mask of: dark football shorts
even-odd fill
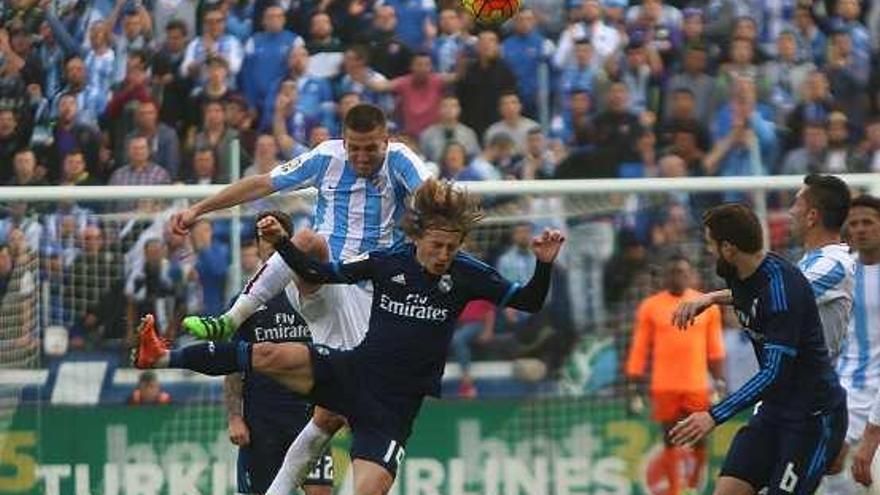
[[[787,422],[766,419],[760,412],[751,419],[749,423],[738,431],[731,445],[721,471],[721,476],[730,476],[750,483],[757,492],[766,486],[769,494],[787,494],[808,495],[813,493],[829,467],[839,454],[843,444],[847,428],[847,412],[845,402],[832,411],[814,416],[805,421]]]
[[[352,459],[363,459],[379,464],[394,476],[405,453],[405,446],[412,430],[412,426],[421,406],[423,394],[388,394],[388,388],[371,380],[376,378],[358,368],[356,351],[338,350],[316,344],[310,344],[310,351],[314,381],[314,386],[309,398],[315,403],[347,418],[353,438],[350,454]]]

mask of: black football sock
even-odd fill
[[[195,344],[179,349],[171,350],[169,357],[169,367],[189,369],[206,375],[217,376],[225,375],[242,371],[250,371],[251,365],[250,361],[252,345],[246,342],[219,342],[209,341]]]

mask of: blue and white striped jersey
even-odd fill
[[[855,262],[853,317],[849,321],[849,329],[837,369],[842,383],[848,391],[876,391],[880,385],[880,265],[865,265]]]
[[[270,173],[275,190],[315,187],[318,193],[313,224],[316,231],[327,239],[333,260],[347,259],[362,253],[390,246],[403,239],[403,233],[398,226],[405,211],[406,199],[430,174],[421,159],[402,143],[389,143],[384,164],[371,178],[358,177],[348,162],[342,140],[329,140],[290,161],[280,164]]]
[[[853,301],[853,281],[855,270],[855,262],[849,251],[849,246],[843,243],[826,245],[805,253],[797,265],[809,281],[816,299],[823,328],[826,343],[828,346],[832,362],[836,362],[841,352],[851,317]]]

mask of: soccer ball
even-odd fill
[[[508,20],[518,12],[521,6],[521,0],[460,0],[462,8],[469,13],[478,24],[487,25],[499,24]]]

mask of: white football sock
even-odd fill
[[[333,436],[321,430],[311,419],[287,450],[284,460],[270,487],[265,495],[288,495],[295,488],[300,487],[314,466],[316,461],[324,451]]]
[[[282,291],[293,279],[293,271],[276,252],[264,264],[247,284],[232,306],[225,314],[237,328],[264,304]]]

